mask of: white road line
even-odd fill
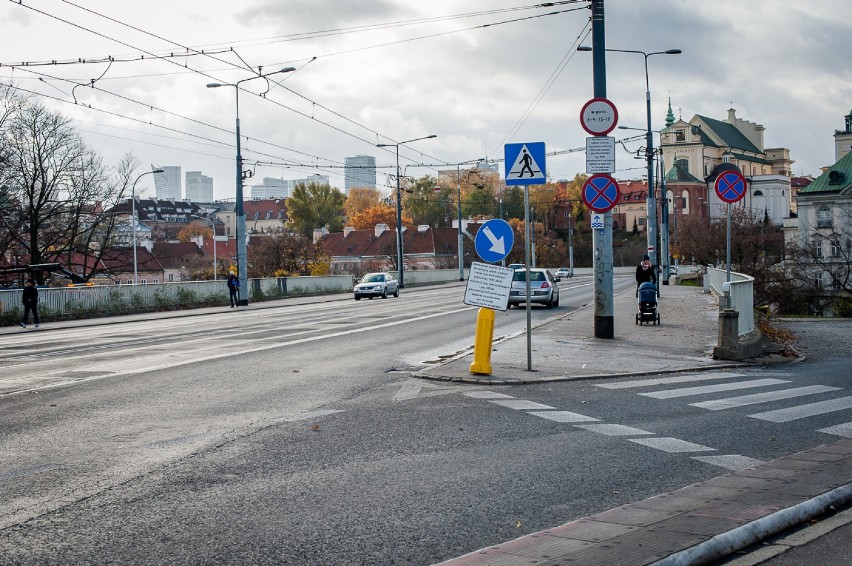
[[[816,385],[811,386],[781,390],[772,392],[761,393],[703,402],[693,403],[689,405],[710,410],[720,410],[762,403],[822,393],[842,389],[836,387]]]
[[[749,415],[749,417],[772,422],[787,422],[818,415],[852,408],[852,397],[842,397],[842,398],[796,406],[788,408]]]
[[[394,397],[394,401],[398,401],[409,400],[417,397],[422,389],[422,383],[418,380],[413,380],[404,384],[400,390]]]
[[[728,455],[700,456],[690,457],[692,459],[734,471],[739,471],[759,465],[764,463],[764,461],[736,454]]]
[[[657,437],[655,438],[650,438],[628,439],[628,441],[670,453],[698,452],[713,451],[716,449],[670,437]]]
[[[695,382],[713,380],[746,377],[743,374],[714,372],[674,376],[672,377],[658,378],[603,384],[595,384],[596,387],[608,389],[621,389],[650,386],[690,382]]]
[[[820,432],[840,436],[848,438],[852,438],[852,422],[849,422],[817,430]]]
[[[549,409],[554,409],[554,407],[530,401],[518,399],[513,399],[509,400],[491,400],[488,402],[516,410],[526,410]]]
[[[531,411],[529,414],[557,422],[563,423],[586,422],[599,421],[599,419],[567,411]]]
[[[610,436],[620,436],[643,435],[652,435],[655,433],[624,425],[612,424],[589,424],[587,425],[574,425],[575,427],[587,430],[593,432]]]
[[[771,379],[762,379],[749,381],[685,388],[644,393],[639,393],[639,395],[658,399],[668,399],[680,397],[735,390],[762,387],[781,384],[790,382],[785,380]]]
[[[464,393],[466,396],[477,399],[509,399],[513,398],[512,396],[492,391],[474,391],[470,392]]]

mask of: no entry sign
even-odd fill
[[[605,174],[596,174],[588,178],[585,182],[582,189],[582,198],[587,207],[593,211],[602,213],[610,210],[617,204],[620,197],[620,188],[616,180],[609,175]]]

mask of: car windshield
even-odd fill
[[[362,280],[362,282],[381,282],[385,281],[385,278],[383,274],[367,274]]]
[[[530,271],[530,282],[536,281],[541,282],[546,281],[546,277],[544,272],[536,271]],[[526,270],[517,270],[513,275],[513,281],[526,281]]]

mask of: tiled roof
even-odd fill
[[[823,193],[839,193],[845,190],[852,188],[852,151],[838,161],[806,187],[799,189],[798,194]]]
[[[105,251],[101,258],[101,263],[108,273],[121,273],[132,272],[134,268],[133,261],[133,252],[132,248],[112,248]],[[145,248],[141,246],[137,248],[137,262],[136,260],[137,271],[151,272],[164,271],[163,266],[152,253]]]
[[[324,239],[326,251],[334,257],[370,257],[393,256],[396,252],[396,230],[385,230],[376,238],[374,229],[368,230],[351,230],[344,237],[344,232],[329,233]],[[403,233],[403,250],[405,255],[455,255],[457,251],[457,228],[430,228],[423,231],[415,229],[406,229]]]
[[[704,181],[694,176],[687,171],[683,170],[683,168],[676,165],[667,171],[665,178],[667,182],[676,183],[695,183],[704,184]]]
[[[722,121],[703,116],[697,115],[697,117],[705,123],[723,142],[726,146],[754,153],[762,154],[764,152],[758,148],[732,124]]]
[[[153,254],[164,268],[178,268],[185,264],[187,258],[204,256],[203,252],[194,242],[154,242],[153,247]]]

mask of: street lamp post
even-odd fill
[[[154,174],[163,173],[164,169],[152,169],[154,170],[140,174],[135,180],[132,186],[132,220],[133,228],[132,235],[133,261],[134,285],[138,283],[138,273],[137,250],[137,224],[135,204],[135,190],[136,184],[139,180],[142,177],[149,174]]]
[[[217,265],[216,238],[216,231],[215,224],[211,218],[202,216],[195,215],[191,215],[192,219],[193,218],[201,219],[210,222],[212,231],[213,249],[213,269],[214,281],[218,280],[217,273]]]
[[[400,177],[399,154],[399,146],[405,144],[425,139],[435,138],[438,136],[433,134],[396,143],[397,144],[377,144],[376,147],[384,148],[389,147],[395,147],[396,155],[396,218],[397,259],[399,279],[399,287],[404,288],[403,244],[402,227],[402,216],[401,193]]]
[[[264,78],[277,74],[295,71],[295,67],[286,67],[279,70],[264,74],[260,74],[232,83],[207,83],[207,88],[216,88],[224,86],[231,86],[235,88],[236,114],[235,128],[236,132],[236,201],[235,205],[236,225],[236,246],[239,283],[239,305],[244,306],[248,304],[247,267],[246,228],[243,199],[243,163],[240,146],[239,94],[239,85],[245,82],[259,78]]]
[[[647,119],[646,142],[646,151],[648,186],[647,207],[647,227],[646,232],[649,255],[655,269],[659,270],[656,242],[657,234],[657,206],[653,178],[653,157],[654,153],[653,146],[653,136],[651,118],[651,101],[649,85],[648,60],[650,56],[662,54],[673,55],[682,53],[682,49],[669,49],[665,51],[652,52],[648,53],[640,50],[610,49],[606,48],[608,52],[634,53],[643,55],[646,84],[646,115]],[[580,46],[577,51],[592,51],[592,47]]]

